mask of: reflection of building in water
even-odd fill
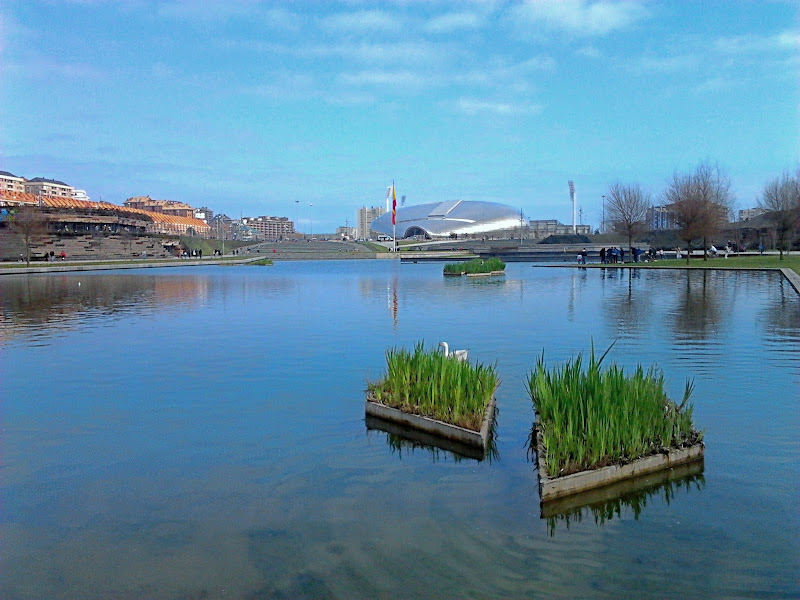
[[[117,313],[134,311],[140,314],[147,314],[203,302],[210,294],[210,280],[204,277],[175,277],[109,274],[97,275],[75,274],[62,277],[47,275],[4,279],[0,308],[0,320],[3,324],[0,342],[7,341],[25,330],[30,331],[31,323],[44,326],[36,333],[46,335],[49,326],[53,326],[53,332],[78,325],[89,313],[95,318],[114,317]]]

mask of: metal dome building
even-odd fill
[[[504,230],[512,230],[520,227],[521,213],[511,206],[493,202],[452,200],[439,203],[429,203],[398,208],[396,212],[396,230],[398,239],[416,236],[424,236],[432,238],[445,238],[453,235],[469,235],[482,234]],[[371,229],[380,233],[392,236],[393,230],[391,210],[372,221]]]

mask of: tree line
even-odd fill
[[[687,262],[694,242],[701,242],[704,249],[708,247],[708,241],[721,232],[731,218],[734,197],[729,177],[718,165],[703,161],[690,173],[674,173],[662,195],[663,202],[674,217],[674,225],[679,238],[687,244]],[[781,259],[787,242],[796,228],[800,227],[800,166],[794,173],[785,172],[765,185],[759,199],[759,206],[767,211],[767,216],[776,233]],[[634,239],[646,231],[648,211],[653,205],[652,196],[638,184],[615,183],[609,187],[605,200],[610,222],[614,231],[627,237],[629,248]]]

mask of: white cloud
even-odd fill
[[[407,89],[414,89],[422,87],[427,83],[427,79],[421,75],[408,71],[369,70],[355,73],[343,73],[337,76],[337,81],[341,84],[348,86],[367,86],[404,88]]]
[[[224,2],[211,0],[206,1],[186,0],[174,0],[160,6],[157,12],[160,16],[192,21],[215,22],[228,20],[230,18],[252,15],[258,6],[258,0],[229,0]]]
[[[468,12],[460,12],[458,13],[449,13],[437,16],[432,18],[425,23],[423,29],[430,33],[448,33],[460,30],[471,29],[476,29],[481,25],[482,20],[476,13]]]
[[[729,78],[723,77],[712,77],[702,82],[694,88],[695,93],[704,94],[716,93],[728,90],[735,87],[735,82]]]
[[[578,55],[583,56],[594,59],[599,59],[603,57],[602,53],[596,47],[589,45],[590,46],[585,46],[578,49],[574,52]]]
[[[10,74],[15,74],[30,79],[74,79],[97,80],[106,76],[105,72],[91,65],[80,63],[65,62],[43,57],[39,57],[21,62],[8,62],[3,67],[3,71]]]
[[[634,70],[641,72],[654,73],[671,73],[695,69],[698,65],[701,58],[697,55],[675,55],[662,57],[650,56],[644,56],[639,58],[634,64]]]
[[[529,0],[511,8],[509,14],[519,32],[523,33],[532,27],[539,27],[551,31],[563,31],[574,35],[587,36],[604,35],[613,31],[624,29],[649,16],[649,11],[643,4],[633,1],[616,1],[604,0],[593,2],[585,0],[563,0],[556,2],[541,0]]]
[[[752,34],[720,38],[715,41],[713,46],[716,51],[723,54],[736,55],[788,51],[798,52],[800,48],[800,32],[794,31],[785,31],[777,34],[766,36],[760,36]]]
[[[541,114],[543,107],[538,104],[489,101],[466,97],[461,97],[456,102],[456,106],[460,111],[470,115],[475,115],[481,113],[487,113],[502,116],[517,116],[527,114]]]
[[[357,62],[371,64],[428,63],[437,59],[441,50],[427,43],[421,42],[374,43],[341,43],[325,45],[313,45],[306,48],[298,48],[299,53],[314,56],[336,56]]]
[[[344,13],[331,15],[322,19],[321,24],[323,29],[333,32],[386,32],[400,29],[401,25],[401,21],[398,16],[382,11],[372,10]]]

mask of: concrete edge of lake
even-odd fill
[[[369,400],[365,400],[365,414],[371,416],[420,431],[465,445],[480,448],[485,451],[488,445],[492,423],[494,419],[496,404],[496,398],[493,397],[486,409],[480,431],[475,431],[424,416],[412,414]]]
[[[668,468],[609,484],[604,486],[546,501],[540,504],[540,518],[548,518],[570,513],[588,506],[599,505],[617,500],[621,497],[648,491],[670,483],[682,481],[689,477],[702,475],[704,471],[704,460],[696,460],[690,462],[672,466]]]
[[[727,271],[778,271],[785,277],[798,294],[800,294],[800,276],[792,268],[778,267],[705,267],[671,265],[667,266],[647,264],[648,265],[632,264],[588,264],[584,265],[570,264],[545,264],[537,265],[535,264],[531,267],[538,268],[559,268],[584,269],[589,268],[593,269],[604,268],[629,269],[630,270],[638,269],[647,270],[657,269],[666,270],[687,270],[697,271],[704,270]]]
[[[684,448],[670,449],[666,452],[640,458],[624,465],[612,465],[553,478],[549,476],[544,457],[545,453],[542,433],[537,421],[534,425],[535,431],[540,500],[544,502],[561,498],[636,477],[704,459],[704,444],[699,442]]]

